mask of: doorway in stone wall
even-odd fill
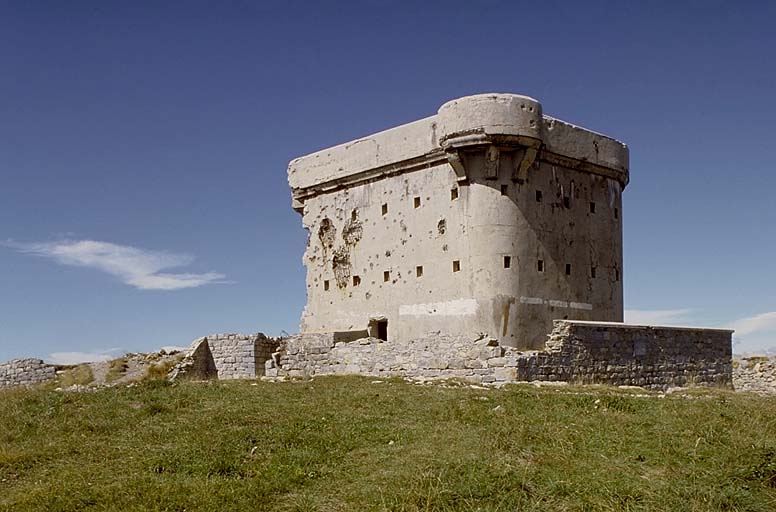
[[[388,320],[381,320],[377,322],[377,338],[387,342],[388,339]]]
[[[381,318],[370,320],[369,327],[369,332],[370,336],[377,338],[384,341],[388,341],[388,323],[387,319]]]

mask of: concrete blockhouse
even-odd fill
[[[502,345],[526,349],[542,349],[555,319],[622,322],[622,191],[629,181],[628,148],[622,142],[543,114],[541,103],[530,97],[511,94],[483,94],[453,100],[442,105],[435,115],[293,160],[287,169],[295,209],[301,214],[310,239],[304,255],[308,301],[301,320],[302,334],[332,333],[342,342],[368,336],[405,342],[435,333],[443,335],[489,335]]]

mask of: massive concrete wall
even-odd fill
[[[56,378],[56,367],[45,363],[39,359],[16,359],[0,364],[0,388],[17,387],[26,387],[46,383]]]
[[[468,337],[435,335],[404,342],[398,341],[386,342],[373,338],[338,343],[332,334],[307,334],[285,339],[267,364],[266,375],[270,377],[299,377],[333,374],[358,374],[379,377],[398,376],[429,379],[454,378],[484,384],[526,381],[565,382],[583,384],[635,385],[655,389],[692,385],[731,386],[731,331],[707,329],[635,326],[613,323],[557,320],[543,351],[524,351],[500,346],[496,340],[485,338],[477,340]]]
[[[487,334],[506,346],[541,349],[554,318],[622,321],[621,191],[627,183],[627,148],[617,141],[542,115],[540,104],[528,97],[513,95],[481,95],[448,102],[438,115],[293,161],[288,169],[295,202],[310,236],[305,256],[308,302],[301,321],[302,333],[335,333],[335,339],[350,340],[368,335],[386,337],[380,329],[386,322],[389,340],[409,341],[434,331],[446,336]]]

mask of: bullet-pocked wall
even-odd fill
[[[555,319],[622,321],[621,191],[627,182],[627,147],[611,139],[542,115],[539,102],[519,95],[481,95],[448,102],[435,116],[295,160],[288,169],[296,206],[310,235],[305,255],[308,300],[300,329],[306,333],[334,332],[342,341],[370,335],[381,338],[407,340],[437,332],[448,335],[483,333],[497,338],[504,345],[526,348],[542,348]]]

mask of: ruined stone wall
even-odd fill
[[[54,379],[56,376],[56,370],[55,366],[46,364],[41,359],[16,359],[4,363],[0,363],[0,388],[28,386],[32,386],[44,383]]]
[[[737,360],[733,370],[733,380],[736,391],[748,391],[760,393],[776,394],[776,358],[763,356],[756,356],[752,357],[747,357]]]
[[[169,377],[174,380],[182,377],[197,379],[216,378],[220,380],[239,379],[252,379],[264,375],[265,363],[278,347],[279,341],[259,333],[249,335],[233,333],[226,333],[207,336],[194,341],[183,360],[171,370]]]
[[[731,332],[719,330],[634,326],[612,323],[557,320],[543,351],[523,351],[498,345],[496,340],[485,338],[477,340],[463,336],[446,336],[434,335],[405,342],[386,342],[371,337],[350,342],[336,342],[333,334],[309,334],[286,338],[267,365],[266,375],[270,377],[300,377],[331,374],[359,374],[379,377],[400,376],[425,379],[458,378],[475,383],[492,384],[523,381],[544,381],[588,384],[635,385],[655,389],[692,385],[708,385],[731,386]]]

